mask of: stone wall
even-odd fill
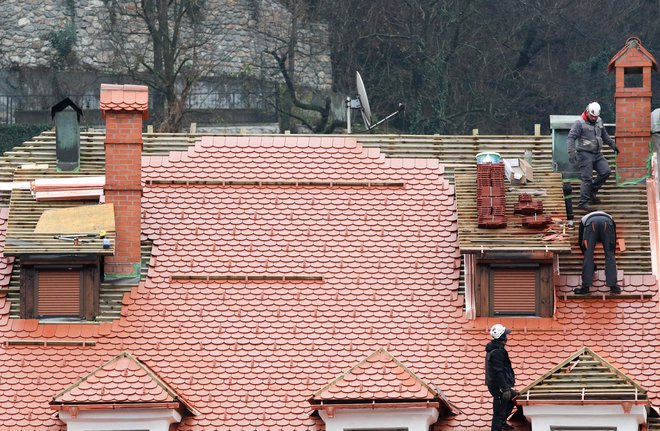
[[[62,93],[71,92],[71,88],[95,87],[98,94],[97,80],[110,79],[115,82],[127,82],[127,69],[125,65],[136,55],[150,56],[148,35],[142,22],[129,18],[124,12],[111,16],[109,6],[114,0],[5,0],[0,9],[0,72],[5,79],[0,85],[0,94],[36,95],[53,88]],[[291,14],[275,0],[206,0],[204,14],[206,25],[204,35],[196,34],[196,40],[205,40],[204,45],[198,48],[199,57],[207,62],[209,82],[218,77],[276,82],[280,80],[273,58],[268,52],[286,40]],[[330,88],[332,76],[329,52],[327,28],[319,24],[307,23],[298,32],[300,54],[297,58],[296,69],[297,77],[308,87],[326,90]],[[122,30],[127,43],[122,51],[114,50],[108,32],[108,26]],[[128,5],[131,0],[115,0],[113,2]]]

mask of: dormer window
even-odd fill
[[[441,417],[456,413],[455,409],[438,388],[429,386],[411,371],[383,349],[379,349],[316,392],[310,400],[313,409],[317,411],[324,422],[326,431],[427,431]]]
[[[82,318],[81,312],[83,308],[81,302],[82,297],[81,292],[81,265],[58,268],[46,267],[37,269],[36,274],[36,317],[75,317]]]
[[[99,258],[95,256],[84,257],[79,256],[77,260],[69,262],[52,262],[52,258],[47,262],[35,256],[29,257],[21,258],[21,317],[42,319],[55,318],[62,318],[88,320],[94,320],[98,312],[98,300],[100,272]]]
[[[98,316],[102,258],[115,254],[116,237],[113,205],[90,203],[83,205],[59,208],[61,198],[76,195],[81,192],[86,201],[93,194],[98,200],[98,191],[104,177],[89,177],[85,182],[79,178],[39,179],[34,181],[30,190],[12,190],[12,201],[24,202],[26,207],[9,216],[4,256],[17,256],[20,263],[20,317],[32,319],[51,318],[93,320]],[[23,220],[27,211],[41,214],[35,224],[35,218]]]
[[[474,293],[476,313],[476,317],[515,316],[551,317],[553,312],[554,292],[553,282],[552,261],[538,261],[516,262],[499,260],[491,261],[479,260],[476,266]]]
[[[58,418],[65,423],[68,431],[104,430],[109,431],[168,431],[176,428],[184,417],[200,414],[171,387],[158,377],[155,372],[144,363],[127,352],[122,352],[57,394],[50,403],[52,409],[58,411]]]

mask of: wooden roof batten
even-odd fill
[[[458,215],[460,248],[462,253],[482,254],[492,252],[501,252],[527,254],[531,257],[543,256],[547,258],[555,254],[571,253],[570,235],[566,235],[552,241],[544,240],[546,228],[527,228],[522,225],[523,216],[514,213],[514,206],[521,193],[528,193],[545,204],[543,215],[549,215],[555,220],[565,220],[566,216],[561,184],[561,174],[554,172],[550,169],[536,169],[535,182],[524,184],[505,184],[506,214],[509,222],[506,228],[491,229],[479,228],[477,222],[476,163],[471,167],[456,168],[454,177]],[[560,231],[563,225],[559,224],[550,227]]]
[[[646,390],[607,361],[588,348],[584,347],[523,389],[516,400],[517,405],[560,404],[611,404],[628,403],[649,406]]]

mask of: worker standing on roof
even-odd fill
[[[582,284],[580,288],[573,289],[575,294],[588,294],[592,283],[595,269],[594,258],[595,247],[598,242],[602,243],[605,257],[605,271],[606,285],[609,287],[612,294],[617,294],[621,293],[621,289],[617,284],[617,269],[615,256],[616,242],[616,225],[612,216],[602,211],[594,211],[582,217],[578,231],[578,241],[583,254],[582,277]]]
[[[599,190],[612,173],[608,164],[602,153],[603,143],[607,143],[617,155],[619,151],[614,142],[605,129],[600,114],[600,105],[596,102],[591,102],[569,131],[567,142],[569,161],[573,164],[578,164],[581,182],[580,197],[577,207],[587,211],[592,211],[590,204],[598,205],[601,200],[596,196]],[[597,173],[596,180],[592,177],[594,169]]]
[[[493,413],[491,427],[491,431],[511,430],[514,428],[505,421],[513,410],[514,403],[511,399],[519,393],[514,389],[515,381],[515,376],[507,350],[505,348],[507,341],[507,336],[512,330],[500,324],[494,324],[490,330],[490,334],[493,339],[486,345],[485,376],[486,384],[490,393],[493,397]]]

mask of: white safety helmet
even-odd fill
[[[598,102],[592,102],[590,103],[589,103],[586,109],[587,113],[592,116],[596,117],[600,117],[601,108]]]
[[[490,332],[491,337],[496,340],[502,338],[506,338],[506,334],[507,334],[511,333],[511,329],[505,327],[504,325],[500,324],[496,324],[491,327]]]

